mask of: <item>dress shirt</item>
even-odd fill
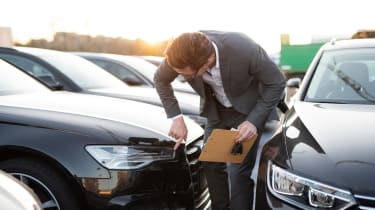
[[[224,91],[223,84],[221,76],[219,58],[219,52],[217,47],[215,43],[211,42],[215,50],[216,56],[216,61],[215,66],[213,66],[210,70],[209,68],[205,74],[203,74],[203,79],[205,83],[209,84],[212,88],[215,94],[216,99],[224,106],[227,107],[231,107],[232,105],[225,93]]]

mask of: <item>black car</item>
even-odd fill
[[[44,49],[22,47],[8,48],[0,47],[0,57],[10,62],[38,78],[43,82],[56,90],[65,90],[75,92],[108,96],[133,100],[156,105],[161,107],[162,103],[155,89],[153,88],[128,86],[119,79],[91,62],[85,59],[70,53]],[[207,120],[199,115],[199,96],[192,94],[179,92],[175,92],[175,96],[178,100],[182,113],[195,121],[203,127]]]
[[[292,97],[290,107],[280,128],[271,140],[264,145],[258,173],[255,209],[344,209],[375,209],[375,146],[374,142],[375,134],[375,39],[364,39],[360,40],[349,40],[333,41],[324,45],[316,55],[302,82],[296,95]],[[295,81],[289,85],[295,86]]]
[[[41,201],[43,209],[63,210],[148,209],[208,209],[210,202],[207,187],[198,158],[203,142],[203,129],[189,118],[185,118],[189,131],[188,138],[178,150],[172,150],[176,140],[167,137],[171,121],[166,119],[164,110],[159,107],[134,101],[109,97],[63,91],[55,92],[22,71],[0,59],[0,168],[16,177],[33,189]]]
[[[138,56],[122,55],[104,53],[82,52],[71,52],[74,54],[84,58],[94,63],[102,68],[106,70],[129,85],[141,86],[145,86],[153,88],[155,87],[153,80],[154,75],[158,67],[156,66]],[[183,92],[192,94],[196,94],[192,87],[187,83],[177,79],[172,82],[172,86],[175,91]]]

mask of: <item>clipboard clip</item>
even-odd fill
[[[242,154],[243,150],[242,143],[238,142],[236,142],[233,146],[231,150],[231,154],[235,155]]]

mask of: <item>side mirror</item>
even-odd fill
[[[129,75],[125,76],[123,79],[122,77],[122,81],[131,86],[140,86],[144,84],[143,81],[140,80],[140,79],[133,75]]]
[[[63,90],[64,88],[64,86],[60,84],[60,83],[56,81],[54,77],[51,75],[40,75],[42,76],[38,76],[38,79],[42,81],[45,84],[54,90]]]
[[[301,79],[299,78],[290,78],[287,82],[286,86],[289,88],[298,88],[300,87]]]
[[[301,78],[295,77],[297,78],[292,78],[288,79],[287,83],[286,84],[286,90],[285,103],[289,108],[292,104],[292,99],[293,97],[297,92],[300,87],[301,82]]]
[[[286,99],[286,94],[285,89],[283,93],[284,94],[282,94],[279,102],[277,106],[280,110],[282,113],[286,113],[289,109],[285,101]]]

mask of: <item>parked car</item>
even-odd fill
[[[153,79],[155,73],[158,67],[148,62],[141,58],[134,56],[120,55],[104,53],[77,52],[73,52],[73,54],[80,56],[92,62],[106,70],[129,85],[140,86],[145,86],[155,88],[154,84]],[[172,83],[173,90],[187,93],[196,94],[196,93],[189,84],[176,79]]]
[[[270,141],[264,145],[262,152],[258,174],[255,209],[368,209],[375,209],[375,158],[374,154],[375,148],[374,140],[375,134],[375,39],[363,39],[361,40],[351,40],[333,41],[322,46],[312,62],[296,94],[291,101],[290,107],[280,128]],[[291,84],[296,87],[296,79]]]
[[[98,66],[78,56],[63,52],[51,50],[25,47],[6,48],[0,47],[0,57],[1,57],[33,75],[56,90],[65,90],[75,92],[108,96],[139,101],[159,106],[163,106],[155,88],[135,87],[130,87],[117,78]],[[175,95],[179,102],[180,107],[183,114],[194,120],[204,128],[207,119],[199,116],[199,96],[180,92],[176,92]]]
[[[159,66],[161,63],[165,58],[161,56],[139,56],[143,59],[157,66]]]
[[[0,203],[2,209],[13,210],[41,210],[41,204],[38,198],[34,192],[26,185],[11,175],[1,170],[0,171]]]
[[[159,66],[163,61],[165,58],[161,56],[138,56],[140,57],[146,61],[151,63],[156,66],[159,67]],[[183,76],[184,75],[178,75],[176,79],[181,82],[183,83],[187,82]]]
[[[166,119],[164,110],[159,107],[139,102],[109,97],[63,91],[55,92],[26,73],[0,59],[0,169],[12,174],[33,189],[42,203],[43,209],[65,210],[146,209],[207,209],[210,204],[208,189],[198,158],[203,142],[203,129],[189,118],[185,118],[189,131],[188,136],[184,144],[174,151],[175,140],[167,136],[171,121]]]

